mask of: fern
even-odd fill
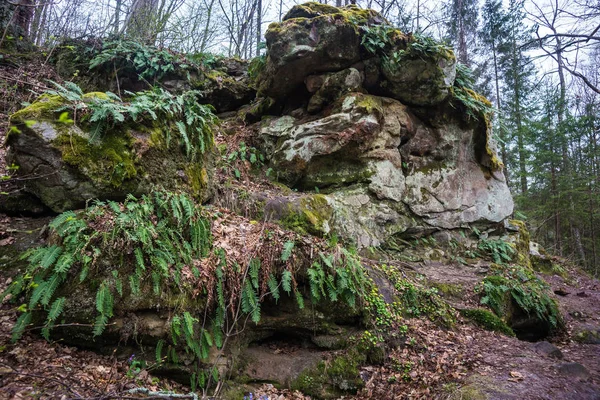
[[[255,289],[258,289],[259,285],[259,272],[261,264],[260,259],[256,258],[252,258],[254,259],[250,260],[249,267],[249,274],[252,285]]]
[[[289,270],[285,270],[282,274],[282,278],[281,283],[283,290],[289,294],[290,294],[292,289],[291,285],[292,281],[292,274]]]
[[[242,292],[241,299],[241,303],[242,311],[247,314],[251,314],[251,320],[257,324],[260,320],[260,305],[258,297],[250,281],[246,281]]]
[[[288,242],[284,243],[283,250],[281,256],[281,260],[284,262],[288,261],[292,254],[293,249],[295,244],[293,241],[286,241]]]
[[[304,299],[302,295],[299,291],[296,291],[295,294],[296,301],[299,308],[300,309],[304,309]]]
[[[61,246],[55,245],[49,247],[45,249],[44,255],[41,261],[40,267],[43,269],[46,269],[52,266],[61,254],[63,250]]]
[[[496,275],[487,276],[483,281],[479,289],[482,295],[479,303],[489,306],[498,316],[502,317],[508,312],[507,307],[511,300],[515,302],[522,310],[529,314],[533,313],[541,320],[545,320],[549,322],[553,328],[559,328],[562,324],[562,320],[557,306],[555,302],[547,293],[549,288],[547,284],[538,278],[530,271],[520,266],[515,265],[509,266],[498,265],[495,269]]]
[[[56,299],[53,303],[48,313],[47,319],[46,321],[46,325],[49,325],[55,321],[56,321],[63,311],[65,302],[66,302],[66,298],[65,297],[61,297],[61,298]]]
[[[160,339],[157,343],[155,353],[155,357],[156,361],[158,364],[162,363],[162,352],[165,342],[163,339]]]
[[[19,316],[12,330],[11,340],[13,343],[20,339],[25,331],[26,327],[31,323],[32,315],[29,311]]]
[[[280,297],[279,286],[277,281],[274,275],[270,273],[267,283],[271,296],[275,299],[276,303],[278,301]]]

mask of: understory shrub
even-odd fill
[[[507,317],[510,312],[510,302],[514,301],[526,314],[534,314],[541,320],[548,321],[554,330],[562,325],[560,312],[555,301],[548,295],[549,285],[540,279],[530,270],[518,265],[502,266],[498,265],[492,270],[493,275],[485,277],[478,290],[481,294],[481,304],[489,306],[499,317]]]

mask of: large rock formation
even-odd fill
[[[467,88],[454,83],[456,73],[455,58],[450,50],[427,39],[411,37],[383,25],[386,21],[378,14],[352,6],[341,8],[309,3],[292,8],[281,23],[273,23],[266,32],[268,55],[263,72],[259,77],[259,92],[285,104],[283,116],[262,121],[260,139],[279,179],[297,189],[325,193],[326,202],[318,202],[329,211],[318,213],[328,216],[326,224],[318,220],[319,230],[326,226],[363,247],[381,245],[392,235],[405,233],[416,234],[477,224],[488,225],[501,222],[513,212],[513,201],[492,144],[487,101]],[[378,29],[386,35],[378,51],[372,51],[370,31]],[[464,101],[465,96],[478,105],[474,108]]]

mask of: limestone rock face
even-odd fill
[[[306,122],[287,116],[271,119],[264,123],[260,133],[279,179],[302,190],[318,189],[326,194],[327,202],[333,211],[328,225],[335,231],[362,247],[379,245],[393,235],[416,229],[420,231],[458,228],[470,223],[491,223],[500,222],[512,213],[513,203],[508,187],[501,172],[489,170],[477,161],[482,157],[476,144],[480,135],[486,135],[486,131],[478,129],[478,125],[464,126],[459,119],[450,120],[447,124],[435,127],[418,117],[397,100],[358,93],[350,93],[338,101],[332,113]]]
[[[177,143],[166,144],[162,139],[162,130],[142,123],[123,126],[108,130],[97,140],[92,140],[90,133],[77,124],[60,122],[57,115],[52,112],[60,101],[57,96],[46,96],[12,116],[11,123],[15,129],[7,138],[7,162],[19,165],[18,175],[27,178],[24,190],[40,199],[42,203],[56,213],[83,207],[90,200],[123,199],[129,194],[138,195],[150,192],[158,185],[174,190],[182,188],[202,201],[207,200],[212,192],[212,164],[214,160],[214,153],[210,149],[195,161],[190,161]]]

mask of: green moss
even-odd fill
[[[98,99],[103,100],[110,100],[109,96],[104,92],[88,92],[90,93],[85,93],[82,97],[83,101],[90,100]]]
[[[569,277],[567,270],[559,264],[553,263],[551,258],[544,256],[530,256],[531,263],[532,269],[538,272],[542,273],[546,275],[556,275],[560,276],[564,279],[568,279]]]
[[[64,105],[64,101],[60,96],[44,94],[39,97],[34,103],[14,113],[10,118],[10,123],[18,123],[30,120],[36,120],[45,117],[52,117],[56,114],[56,110]]]
[[[319,362],[315,368],[303,371],[299,376],[291,385],[292,390],[298,390],[305,394],[312,396],[319,399],[333,399],[345,395],[354,394],[365,385],[360,377],[359,370],[360,366],[366,362],[366,356],[356,349],[354,349],[343,355],[338,356],[330,360]]]
[[[301,198],[299,205],[289,204],[286,216],[281,220],[281,224],[285,227],[302,234],[312,234],[321,236],[329,232],[329,221],[332,217],[333,211],[327,200],[326,196],[319,194],[315,194]]]
[[[576,333],[574,337],[574,340],[580,343],[587,344],[600,344],[600,330],[585,329]]]
[[[408,280],[399,269],[385,265],[375,267],[379,270],[384,273],[386,277],[394,286],[396,297],[395,306],[397,314],[409,317],[418,317],[425,316],[432,321],[446,327],[450,327],[454,325],[456,321],[455,311],[450,305],[441,298],[436,288],[423,288]]]
[[[371,114],[376,113],[383,116],[383,109],[380,98],[375,96],[365,95],[356,95],[355,107],[359,109],[364,109],[367,113]]]
[[[528,230],[524,221],[514,219],[509,221],[512,226],[517,226],[519,230],[515,243],[516,256],[518,264],[528,268],[529,270],[532,267],[531,262],[529,255],[530,249],[530,234]]]
[[[316,2],[307,2],[302,4],[294,6],[284,17],[284,20],[295,18],[311,18],[316,17],[322,15],[335,14],[340,12],[340,8],[333,6]]]
[[[188,183],[192,191],[192,195],[195,197],[201,196],[201,194],[205,192],[208,185],[208,175],[207,170],[200,165],[196,164],[191,164],[187,166],[185,171],[188,179]]]
[[[512,330],[504,321],[489,310],[481,309],[464,309],[460,311],[461,315],[471,320],[479,326],[487,330],[499,332],[504,334],[508,336],[516,336]]]
[[[479,388],[473,385],[468,385],[460,387],[455,383],[453,383],[444,385],[444,389],[448,394],[445,398],[448,400],[487,400],[488,396]]]
[[[131,147],[131,138],[116,131],[112,131],[102,137],[98,144],[92,144],[85,138],[75,134],[62,133],[52,143],[61,151],[63,161],[72,166],[77,168],[100,185],[108,185],[118,188],[122,186],[124,182],[137,176],[136,157]]]
[[[366,25],[378,15],[377,12],[371,9],[362,9],[355,5],[350,5],[343,7],[336,7],[329,5],[316,2],[307,2],[293,7],[283,18],[284,22],[286,21],[298,19],[311,19],[327,17],[332,18],[356,25]]]
[[[437,289],[444,297],[448,297],[461,298],[464,292],[463,287],[459,284],[439,282],[435,282],[430,285]]]

